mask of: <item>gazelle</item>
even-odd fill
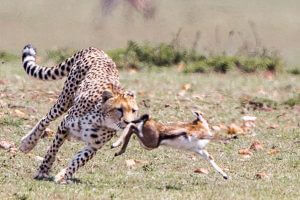
[[[124,153],[126,149],[132,134],[136,134],[141,144],[144,148],[149,150],[157,148],[161,145],[167,146],[178,149],[186,150],[194,152],[198,154],[210,163],[215,170],[222,175],[224,179],[228,179],[227,174],[216,164],[214,160],[205,149],[205,147],[209,142],[215,138],[211,132],[207,122],[202,116],[199,112],[193,112],[197,117],[194,121],[190,122],[186,122],[172,123],[166,125],[158,122],[150,118],[148,114],[143,115],[138,119],[134,121],[127,125],[123,132],[116,142],[112,144],[112,148],[118,147],[122,144],[121,150],[114,155],[118,156]]]

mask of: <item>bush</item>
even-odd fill
[[[203,55],[199,54],[194,50],[193,50],[189,52],[188,51],[184,51],[184,54],[182,60],[183,61],[187,63],[190,62],[195,62],[207,60],[205,59],[207,58]]]
[[[300,105],[300,94],[299,94],[296,96],[291,98],[284,102],[285,105],[288,105],[292,107],[296,105]]]
[[[124,49],[120,49],[112,50],[108,53],[117,64],[118,68],[123,68],[135,66],[135,68],[141,68],[141,66],[146,66],[150,67],[151,66],[168,67],[179,63],[186,60],[186,51],[180,51],[175,48],[171,45],[163,43],[159,44],[156,46],[151,46],[147,43],[140,45],[133,41],[128,41],[127,47]]]
[[[234,68],[236,65],[235,66],[236,59],[235,57],[225,56],[215,56],[217,57],[213,57],[209,58],[207,62],[209,66],[213,67],[214,71],[217,72],[225,73]]]
[[[19,59],[20,59],[22,58],[17,56],[17,55],[9,53],[4,51],[0,51],[0,61],[4,62],[8,62],[15,61]]]
[[[190,62],[185,69],[184,72],[188,73],[191,72],[191,73],[198,72],[203,73],[207,72],[212,71],[212,70],[216,72],[225,73],[232,69],[232,68],[236,67],[235,62],[236,62],[236,58],[235,57],[223,56],[217,56],[215,57],[211,57],[207,59],[204,57],[200,57],[202,58],[198,61],[194,62]]]
[[[130,41],[128,43],[127,51],[128,53],[132,51],[135,53],[139,62],[143,62],[151,65],[162,66],[170,66],[176,64],[180,62],[184,59],[185,53],[177,50],[171,45],[170,45],[163,43],[153,47],[151,46],[147,43],[142,45],[138,45],[136,42]]]
[[[281,59],[277,57],[261,57],[255,56],[257,57],[239,57],[236,63],[237,68],[238,68],[244,72],[249,73],[255,72],[258,71],[265,71],[267,70],[275,72],[276,71],[281,71],[283,67],[283,65]]]
[[[222,73],[226,73],[231,70],[236,69],[249,73],[268,70],[271,71],[281,71],[283,67],[282,59],[276,54],[265,49],[262,51],[257,51],[252,54],[233,56],[219,55],[206,57],[198,53],[194,50],[189,50],[176,48],[173,44],[161,43],[157,45],[151,45],[148,43],[139,44],[134,41],[128,41],[126,48],[120,48],[108,51],[108,55],[116,62],[118,68],[123,69],[129,68],[138,69],[155,66],[158,67],[170,67],[183,62],[187,67],[183,70],[186,73],[204,73],[212,71]],[[53,60],[57,63],[63,62],[66,58],[70,57],[74,52],[69,49],[64,48],[64,49],[51,50],[47,52],[47,60]],[[300,73],[300,70],[296,71],[294,69],[293,73]]]
[[[300,75],[300,68],[295,68],[287,71],[290,73],[296,75]]]
[[[173,64],[177,64],[178,63],[178,59],[175,59],[176,50],[172,47],[173,46],[168,45],[161,43],[163,44],[158,44],[160,45],[155,48],[154,49],[154,53],[152,59],[153,64],[159,66],[169,66]]]
[[[108,51],[107,53],[112,59],[120,69],[125,68],[126,66],[125,62],[126,63],[125,59],[126,55],[126,50],[121,48],[117,49],[116,49]]]
[[[53,61],[58,64],[64,61],[68,58],[72,56],[75,52],[75,51],[68,48],[60,48],[58,49],[53,50],[49,50],[45,53],[47,54],[46,59],[46,61],[50,61],[49,60]]]
[[[125,68],[127,67],[139,69],[146,67],[156,66],[161,67],[168,67],[173,66],[179,63],[185,63],[187,68],[183,69],[185,73],[205,73],[211,71],[222,73],[226,73],[231,70],[236,68],[248,73],[267,70],[272,71],[282,71],[283,63],[280,57],[275,53],[265,50],[261,52],[257,52],[251,56],[252,55],[242,56],[225,56],[227,55],[205,57],[194,50],[189,51],[184,49],[176,49],[173,45],[162,43],[152,47],[149,43],[139,44],[133,41],[128,41],[127,47],[124,49],[117,49],[109,52],[109,54],[116,63],[119,68]]]
[[[188,73],[206,73],[210,71],[211,71],[211,66],[209,66],[206,60],[200,60],[202,61],[193,62],[189,64],[185,65],[187,66],[185,67],[183,72]]]
[[[247,109],[248,110],[264,110],[269,108],[273,109],[277,109],[278,105],[278,102],[268,98],[255,97],[251,98],[245,97],[247,98],[241,98],[240,100],[242,107]]]

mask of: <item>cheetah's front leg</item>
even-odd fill
[[[71,179],[73,175],[79,168],[83,166],[96,154],[97,150],[101,149],[102,146],[112,138],[115,133],[115,131],[111,129],[109,129],[105,127],[100,127],[94,128],[96,127],[92,124],[90,128],[86,127],[83,132],[82,134],[83,136],[82,140],[86,142],[88,144],[84,148],[75,155],[73,159],[69,164],[67,168],[63,170],[54,178],[57,183],[61,183],[65,184],[71,182]]]
[[[58,183],[63,184],[67,184],[72,182],[71,179],[73,175],[79,168],[80,167],[84,166],[88,160],[90,160],[96,153],[96,152],[98,149],[88,145],[87,146],[77,153],[73,159],[69,164],[68,167],[62,170],[55,176],[55,182]]]

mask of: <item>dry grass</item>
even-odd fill
[[[217,163],[225,169],[230,178],[227,182],[200,158],[190,153],[162,148],[152,151],[143,150],[135,139],[131,141],[128,150],[123,156],[113,159],[115,150],[110,150],[110,142],[85,166],[76,175],[80,182],[70,185],[62,186],[50,181],[35,181],[32,177],[39,163],[37,156],[43,156],[52,138],[46,138],[41,141],[31,154],[25,155],[19,152],[9,152],[0,148],[0,199],[297,199],[299,195],[300,164],[299,159],[300,154],[299,107],[290,108],[280,105],[274,109],[245,110],[241,105],[241,99],[253,97],[269,98],[275,101],[282,102],[300,92],[300,82],[299,77],[285,74],[267,79],[260,75],[245,76],[231,73],[227,75],[214,74],[202,75],[189,75],[179,74],[173,71],[162,70],[129,74],[125,72],[121,73],[122,82],[126,87],[137,91],[139,105],[142,113],[148,112],[154,117],[164,122],[191,119],[190,109],[196,107],[204,112],[211,125],[228,125],[232,123],[239,124],[242,115],[251,115],[257,117],[256,128],[232,141],[227,144],[217,143],[211,143],[208,147],[209,152],[215,157]],[[20,139],[48,110],[55,100],[62,87],[62,81],[54,82],[44,82],[27,77],[18,63],[0,64],[0,139],[14,143],[18,146]],[[79,150],[82,144],[75,142],[66,142],[59,153],[52,172],[53,176],[68,163],[73,154]],[[255,139],[263,143],[263,149],[256,152],[248,158],[238,154],[239,149],[248,148]],[[125,161],[131,159],[142,161],[132,168],[128,168]],[[210,173],[206,175],[193,172],[198,168],[207,168]],[[182,92],[182,85],[191,84],[191,89]],[[54,131],[59,120],[50,126]],[[256,173],[261,173],[262,179],[256,178]],[[16,110],[21,111],[25,116],[18,114]]]

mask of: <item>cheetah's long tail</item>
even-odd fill
[[[24,69],[28,75],[29,75],[42,80],[55,80],[60,79],[67,75],[70,71],[75,59],[76,54],[66,60],[58,65],[53,67],[49,67],[39,66],[36,62],[36,50],[30,43],[23,48],[22,57],[22,61]]]

